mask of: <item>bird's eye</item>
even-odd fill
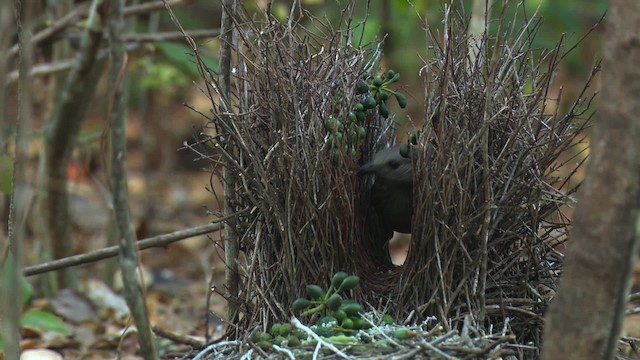
[[[397,160],[393,160],[389,162],[389,164],[390,168],[395,170],[396,169],[400,166],[400,162],[396,161]]]

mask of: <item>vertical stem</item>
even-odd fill
[[[490,113],[494,99],[495,91],[496,68],[500,51],[497,50],[502,46],[501,28],[504,21],[504,9],[506,9],[506,5],[503,0],[502,8],[503,10],[503,17],[499,25],[496,44],[489,64],[486,65],[487,73],[486,78],[489,79],[485,96],[482,142],[483,171],[485,211],[481,235],[480,262],[478,269],[478,322],[481,323],[485,320],[486,314],[486,284],[488,268],[488,244],[491,231],[494,199],[491,179],[492,175],[489,162],[489,153]]]
[[[19,318],[21,311],[20,296],[16,296],[20,288],[24,236],[26,217],[29,203],[26,186],[26,164],[28,160],[29,139],[32,119],[31,98],[31,81],[30,70],[32,65],[33,53],[31,27],[31,21],[33,13],[33,2],[29,1],[22,2],[16,1],[16,24],[18,28],[20,59],[19,68],[20,72],[18,94],[18,117],[13,177],[8,227],[9,241],[8,256],[2,255],[0,262],[3,270],[2,289],[0,293],[2,300],[2,315],[4,347],[5,358],[17,360],[20,356],[20,347]]]
[[[220,77],[219,81],[221,88],[222,97],[220,103],[221,112],[229,111],[227,106],[231,93],[230,78],[231,80],[231,65],[232,49],[234,48],[233,23],[233,19],[236,9],[236,0],[224,0],[221,24],[221,34]],[[225,224],[223,236],[224,240],[226,269],[225,270],[225,279],[227,290],[226,296],[229,301],[229,318],[233,323],[237,318],[237,299],[239,292],[239,283],[238,262],[239,248],[238,241],[235,231],[236,227],[234,218],[230,218]],[[224,212],[225,216],[231,215],[234,211],[233,207],[235,196],[236,175],[230,171],[228,166],[225,166],[223,171],[224,199]],[[225,134],[221,134],[225,141],[224,145],[227,152],[231,154],[234,150],[229,137]]]
[[[122,35],[124,27],[124,19],[122,11],[124,5],[123,0],[109,0],[108,30],[109,46],[111,65],[109,79],[111,92],[110,121],[110,145],[111,157],[110,178],[117,232],[117,236],[120,248],[119,259],[122,270],[125,298],[138,330],[139,346],[144,359],[152,360],[157,358],[149,322],[146,303],[137,269],[138,262],[136,245],[130,223],[126,170],[126,127],[124,83],[126,68],[126,57]]]
[[[8,52],[9,45],[15,30],[15,25],[11,16],[12,12],[12,8],[9,1],[0,1],[0,84],[4,84],[0,88],[0,156],[6,153],[6,139],[4,131],[5,126],[8,122],[6,109],[6,92],[7,86],[6,77],[9,59]],[[0,205],[3,203],[0,200]]]

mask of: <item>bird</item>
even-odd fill
[[[393,264],[389,252],[389,241],[392,237],[394,231],[402,233],[411,233],[411,227],[413,211],[413,167],[411,159],[401,155],[399,149],[395,147],[388,147],[376,153],[371,161],[361,166],[357,172],[360,177],[374,175],[374,181],[369,191],[369,207],[366,217],[366,223],[371,241],[373,256],[386,267],[392,268]]]

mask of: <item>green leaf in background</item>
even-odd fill
[[[20,302],[22,306],[26,305],[33,295],[33,288],[31,285],[21,273],[20,276]],[[10,252],[2,269],[4,285],[8,283],[9,276],[13,270],[13,256]],[[13,289],[7,289],[10,291]]]
[[[366,44],[370,44],[379,37],[379,33],[381,25],[380,21],[374,18],[367,18],[366,26],[363,25],[364,18],[354,17],[353,24],[356,24],[353,29],[353,37],[357,46],[361,46]],[[362,38],[362,43],[359,43],[361,36]]]
[[[142,78],[140,84],[143,89],[160,89],[165,87],[169,87],[175,89],[178,87],[186,87],[189,83],[189,79],[181,69],[172,64],[169,64],[165,62],[155,62],[149,58],[141,59],[141,66],[144,66],[145,70],[145,74]]]
[[[166,59],[186,73],[192,76],[199,76],[197,68],[194,62],[192,51],[189,47],[181,43],[167,42],[159,42],[154,45],[162,52]],[[218,63],[213,59],[201,54],[203,62],[208,67],[214,71],[218,71]]]
[[[26,312],[21,316],[20,321],[21,327],[28,328],[52,331],[60,333],[64,335],[72,335],[71,331],[58,316],[50,312],[41,310],[33,310]]]
[[[7,194],[7,195],[11,193],[12,185],[12,181],[13,171],[12,162],[11,158],[7,155],[0,154],[0,192]]]

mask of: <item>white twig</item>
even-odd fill
[[[279,352],[280,352],[284,353],[288,355],[289,359],[295,360],[295,356],[293,354],[290,350],[279,346],[274,344],[273,346],[272,344],[272,348]]]
[[[328,348],[332,351],[337,355],[343,358],[347,359],[351,358],[346,354],[344,353],[332,344],[324,340],[309,328],[300,322],[297,318],[293,317],[290,322],[297,328],[303,331],[317,341],[318,345],[322,345]],[[314,353],[314,360],[316,357],[316,352],[318,351],[318,347]]]
[[[362,320],[363,319],[367,322],[378,332],[388,341],[397,347],[400,347],[400,344],[390,337],[379,327],[368,318],[364,316],[362,316]]]
[[[241,343],[238,341],[225,341],[223,342],[216,343],[208,346],[204,349],[199,352],[192,360],[200,360],[205,359],[206,355],[220,347],[222,347],[228,345],[238,345]]]

